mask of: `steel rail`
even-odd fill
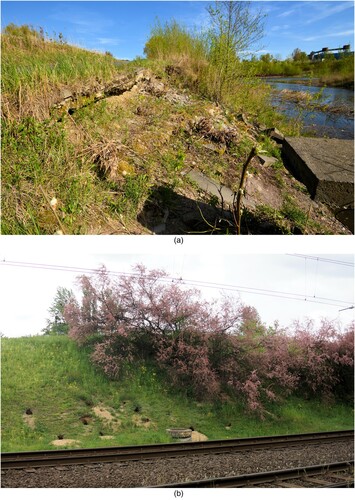
[[[292,479],[304,479],[312,476],[352,470],[354,466],[354,460],[347,462],[340,462],[310,466],[281,470],[272,471],[218,478],[214,478],[181,483],[176,483],[153,486],[150,488],[171,488],[175,489],[186,488],[217,488],[240,487],[253,487],[264,484],[271,483],[278,483],[278,486],[282,487],[282,482]],[[354,483],[354,479],[342,480],[343,479],[340,475],[339,478],[342,482],[337,483],[324,481],[318,483],[316,487],[330,487],[334,488],[338,487],[353,487]]]
[[[172,443],[148,445],[77,449],[36,451],[30,452],[5,452],[1,454],[1,468],[19,468],[45,466],[53,466],[61,464],[77,464],[120,461],[137,460],[202,453],[203,454],[232,452],[266,448],[277,448],[347,440],[354,440],[354,429],[345,431],[334,431],[322,433],[312,433],[275,436],[264,436],[223,440],[215,440],[199,442]]]

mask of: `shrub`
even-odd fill
[[[175,388],[184,387],[189,394],[201,399],[220,399],[225,394],[243,400],[247,409],[263,417],[265,405],[290,394],[298,392],[307,397],[320,397],[329,401],[333,396],[351,400],[353,365],[354,325],[349,326],[343,334],[334,323],[324,321],[317,330],[311,322],[303,324],[297,322],[292,329],[280,329],[277,324],[268,328],[262,323],[256,310],[227,297],[215,302],[204,301],[196,289],[186,289],[161,270],[148,270],[140,264],[133,269],[134,273],[122,276],[115,280],[111,279],[104,267],[92,277],[83,276],[79,278],[82,294],[81,305],[73,298],[65,308],[64,317],[69,326],[69,334],[80,346],[92,346],[91,360],[111,378],[119,378],[129,364],[143,361],[155,364]]]

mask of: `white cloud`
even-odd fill
[[[317,11],[314,16],[306,20],[304,24],[310,24],[327,18],[348,9],[354,9],[354,2],[331,2],[325,5],[323,2],[316,2],[314,5]],[[329,6],[332,4],[338,4],[334,6]]]
[[[123,41],[122,39],[106,37],[99,37],[96,39],[96,43],[100,45],[120,45]]]
[[[277,15],[277,17],[282,18],[287,17],[296,12],[296,9],[290,9],[290,10],[282,12],[281,14]]]
[[[325,39],[331,37],[341,37],[349,35],[354,35],[354,30],[345,30],[347,31],[335,32],[331,32],[319,35],[301,38],[302,41],[312,41],[320,39]]]
[[[282,25],[275,25],[270,28],[270,31],[273,32],[274,32],[287,29],[291,26],[289,24],[286,24]]]

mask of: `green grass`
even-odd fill
[[[157,443],[172,441],[165,430],[170,427],[192,427],[212,439],[274,434],[310,432],[353,428],[353,413],[351,408],[338,404],[326,405],[316,401],[304,401],[299,398],[288,399],[282,404],[273,404],[268,407],[268,413],[263,421],[246,413],[240,403],[231,401],[220,403],[204,403],[189,399],[182,390],[178,392],[171,390],[163,376],[152,366],[142,364],[131,367],[121,381],[110,381],[90,364],[87,350],[79,350],[74,342],[64,336],[52,337],[35,337],[12,339],[2,338],[2,451],[11,451],[51,449],[56,447],[50,443],[61,433],[65,439],[77,439],[82,447]],[[106,425],[95,415],[94,406],[101,406],[109,410],[114,419],[113,426],[120,420],[120,425],[116,429],[110,424]],[[33,430],[24,421],[23,416],[27,408],[31,408],[35,423]],[[149,419],[149,428],[139,426],[140,418]],[[114,435],[114,440],[100,440],[100,432],[106,435]],[[84,416],[92,417],[89,425],[84,425],[79,419]],[[134,411],[137,406],[141,407],[139,413]],[[226,430],[228,423],[232,428]]]
[[[3,102],[3,111],[9,117],[16,115],[20,117],[32,111],[32,116],[45,117],[48,113],[48,106],[58,94],[59,90],[68,85],[72,91],[85,85],[89,86],[94,82],[112,78],[117,72],[117,62],[113,57],[69,45],[62,38],[52,39],[26,25],[18,27],[14,25],[9,25],[3,30],[1,40],[2,56],[2,73],[1,86]]]

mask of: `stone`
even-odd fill
[[[276,142],[281,143],[283,142],[285,138],[284,136],[277,128],[273,127],[272,128],[268,128],[261,130],[262,133],[267,135],[271,138],[275,140]]]
[[[260,159],[262,166],[267,167],[274,165],[278,160],[274,157],[270,157],[265,155],[259,154],[258,157]]]
[[[312,198],[328,205],[333,211],[337,219],[353,232],[354,228],[354,140],[296,137],[286,137],[283,145],[282,152],[285,165],[296,178],[306,186]]]
[[[68,100],[73,98],[73,94],[71,90],[67,89],[63,89],[61,92],[61,99],[64,100]]]
[[[219,201],[222,201],[226,204],[232,206],[233,204],[235,194],[232,190],[225,186],[223,186],[216,182],[210,179],[201,172],[196,169],[192,169],[187,175],[188,178],[193,181],[198,185],[200,189],[209,194],[217,197]]]

